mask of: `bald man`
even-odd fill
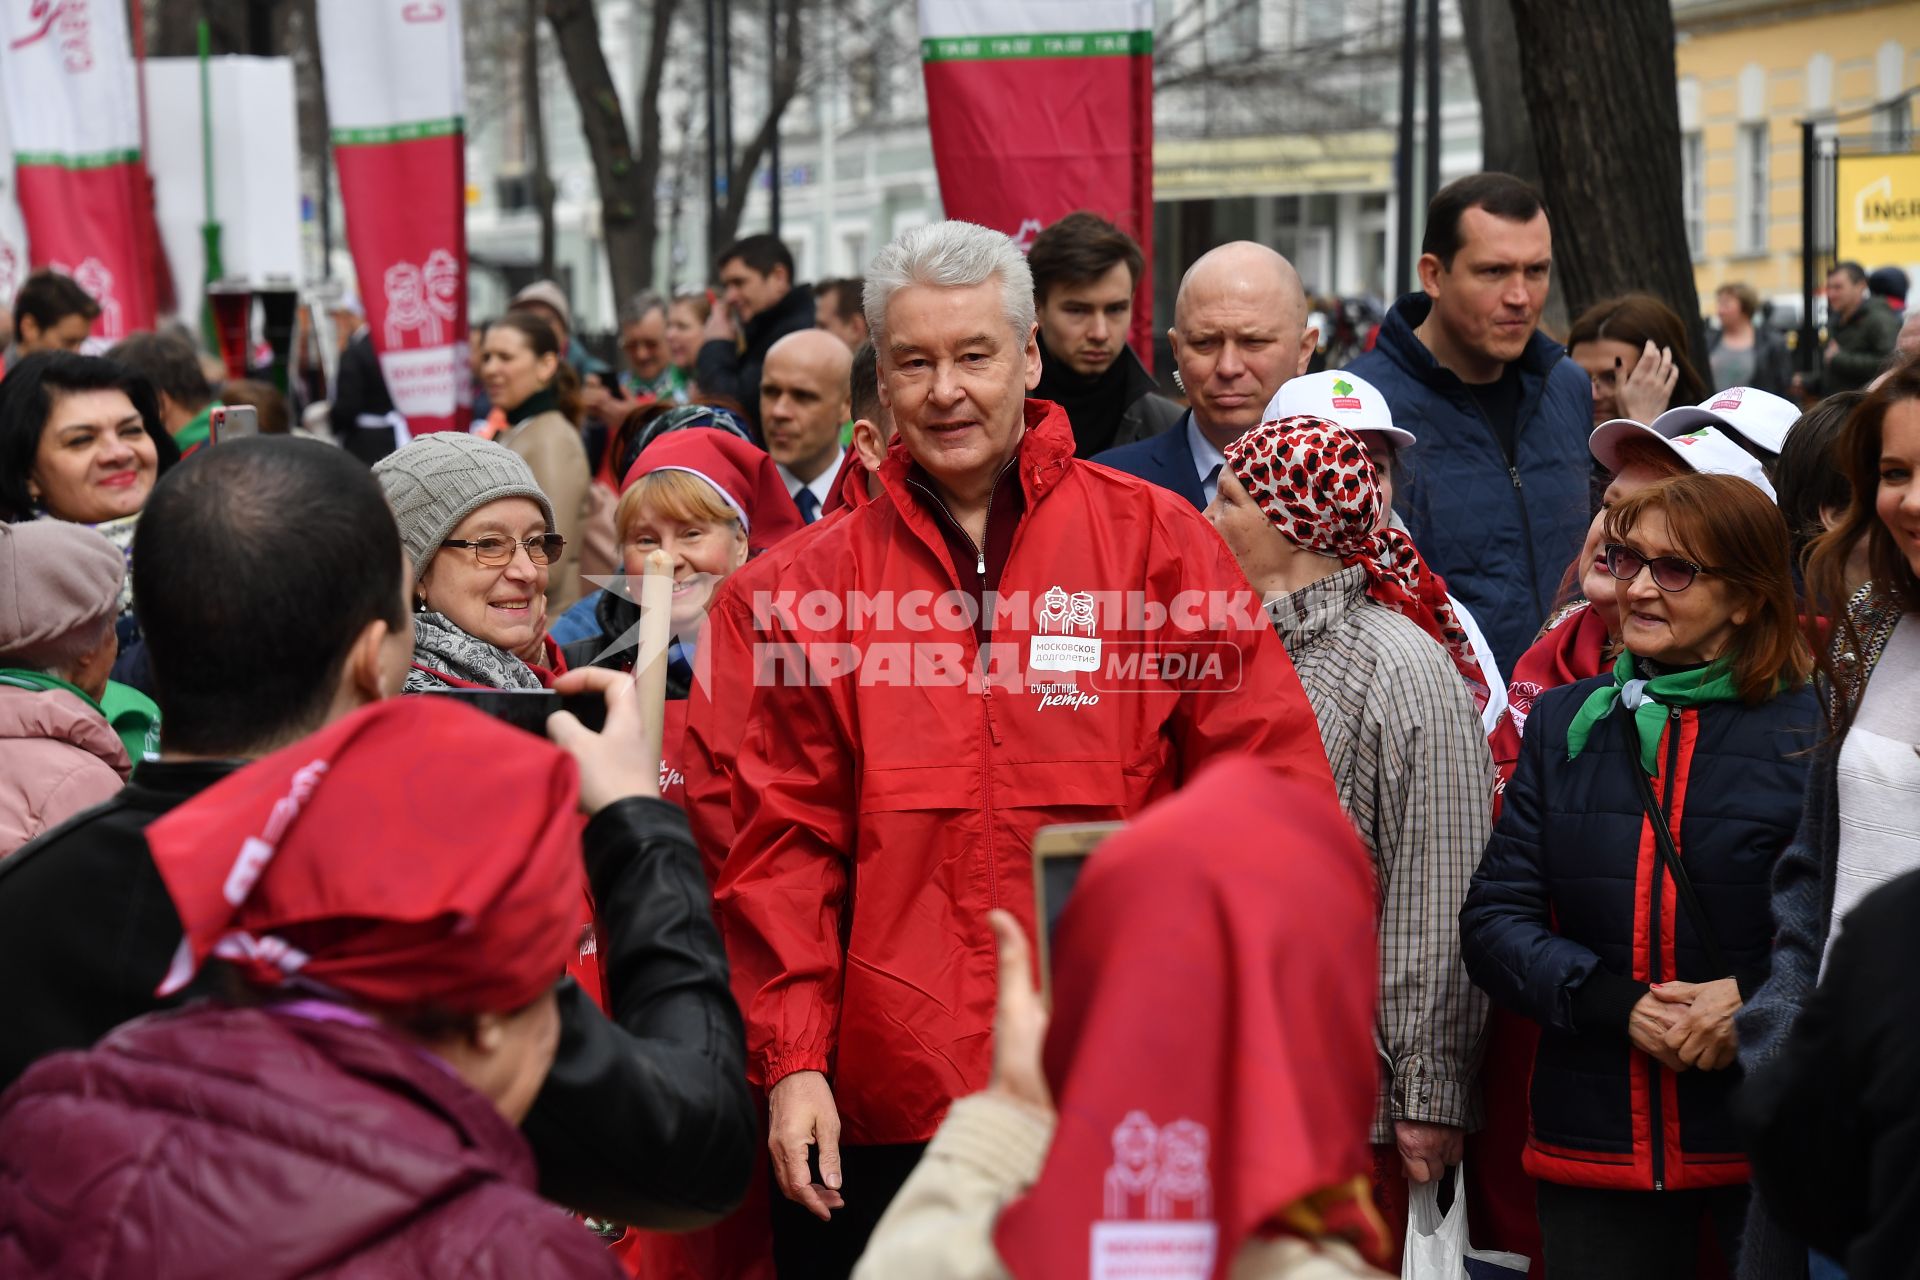
[[[1191,409],[1171,429],[1158,436],[1099,454],[1093,461],[1136,475],[1179,493],[1200,510],[1212,503],[1226,446],[1260,421],[1266,404],[1283,383],[1305,372],[1318,343],[1318,329],[1307,326],[1308,305],[1298,274],[1286,258],[1263,245],[1240,240],[1217,247],[1194,262],[1182,279],[1169,338]]]
[[[805,521],[814,522],[832,493],[843,448],[843,428],[849,420],[852,353],[843,342],[828,331],[810,328],[787,335],[771,346],[763,367],[760,389],[760,418],[765,444]]]

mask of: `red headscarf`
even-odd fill
[[[1368,1138],[1379,1076],[1373,1034],[1378,978],[1374,893],[1368,857],[1331,793],[1281,778],[1249,760],[1217,764],[1105,843],[1088,863],[1054,937],[1054,1014],[1043,1061],[1060,1113],[1056,1134],[1036,1186],[1002,1213],[996,1228],[996,1251],[1019,1280],[1141,1273],[1122,1264],[1147,1258],[1211,1263],[1152,1272],[1227,1277],[1244,1241],[1300,1221],[1296,1206],[1319,1193],[1349,1186],[1372,1165]],[[1352,1210],[1346,1222],[1376,1248],[1384,1231],[1364,1198],[1335,1197]]]
[[[1377,476],[1361,440],[1335,423],[1304,415],[1260,424],[1226,447],[1227,467],[1278,530],[1297,546],[1366,567],[1370,597],[1409,618],[1445,647],[1474,698],[1476,710],[1483,711],[1490,697],[1485,678],[1467,634],[1456,616],[1441,579],[1426,566],[1410,538],[1403,531],[1381,525],[1385,512]]]
[[[620,486],[622,494],[644,476],[659,470],[681,470],[700,477],[716,490],[737,515],[748,538],[750,552],[758,553],[805,525],[772,459],[758,447],[727,432],[712,428],[689,428],[660,435],[642,451]]]
[[[273,987],[296,977],[353,998],[391,1007],[431,1004],[461,1013],[514,1011],[532,1001],[558,981],[574,944],[584,880],[577,821],[578,777],[573,760],[542,740],[449,700],[421,696],[377,703],[240,770],[146,828],[152,856],[183,924],[182,944],[160,993],[179,989],[212,954],[233,964],[254,984]]]
[[[1489,739],[1502,789],[1515,769],[1525,724],[1535,701],[1545,691],[1595,676],[1608,668],[1607,653],[1610,641],[1603,618],[1589,604],[1584,602],[1559,614],[1516,662],[1509,683],[1509,706],[1495,727]]]

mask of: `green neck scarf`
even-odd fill
[[[1733,678],[1731,656],[1723,657],[1701,668],[1659,675],[1648,681],[1637,674],[1632,654],[1623,651],[1613,667],[1613,682],[1592,692],[1576,713],[1568,729],[1568,759],[1577,758],[1585,748],[1596,725],[1610,714],[1617,702],[1629,706],[1640,743],[1642,767],[1649,776],[1656,774],[1657,752],[1669,709],[1683,709],[1709,703],[1737,701],[1740,696]]]

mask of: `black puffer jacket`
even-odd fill
[[[1619,706],[1597,724],[1583,753],[1568,760],[1568,726],[1587,696],[1613,678],[1607,674],[1550,691],[1536,702],[1499,821],[1461,912],[1463,954],[1470,976],[1495,1000],[1543,1025],[1533,1072],[1527,1170],[1538,1178],[1567,1185],[1642,1191],[1736,1185],[1747,1181],[1747,1167],[1727,1110],[1739,1070],[1672,1072],[1629,1044],[1627,1015],[1652,983],[1737,978],[1744,996],[1765,978],[1773,929],[1767,888],[1772,866],[1797,829],[1809,748],[1818,736],[1819,714],[1811,688],[1784,693],[1756,707],[1734,702],[1670,711],[1658,752],[1659,774],[1653,781],[1685,868],[1733,974],[1714,972],[1696,922],[1688,916],[1661,861],[1631,771],[1641,767],[1621,734]]]

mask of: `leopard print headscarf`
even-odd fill
[[[1447,596],[1444,582],[1426,566],[1410,538],[1400,530],[1379,527],[1384,513],[1380,485],[1366,449],[1355,435],[1334,423],[1304,415],[1262,423],[1226,447],[1227,464],[1235,478],[1283,536],[1300,547],[1366,567],[1370,597],[1412,619],[1446,648],[1481,711],[1490,694],[1470,641]]]

